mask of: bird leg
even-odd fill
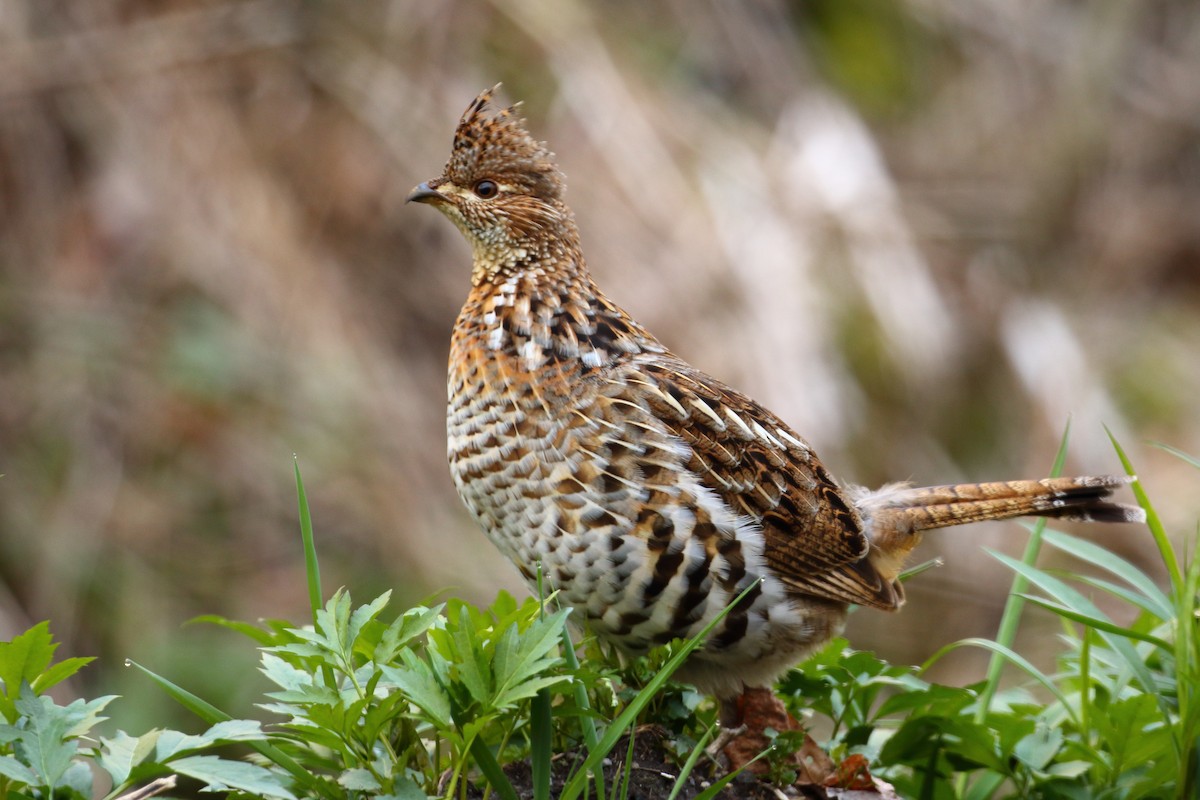
[[[804,727],[789,714],[785,706],[769,687],[745,688],[741,695],[734,698],[723,698],[719,701],[721,725],[733,734],[724,743],[722,751],[728,761],[730,771],[746,767],[751,773],[762,774],[768,770],[768,764],[761,760],[749,763],[772,746],[772,740],[765,732],[769,728],[777,732],[802,731]],[[836,770],[833,762],[812,738],[805,734],[804,742],[797,751],[782,756],[797,772],[797,784],[821,784]]]

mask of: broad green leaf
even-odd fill
[[[25,784],[32,787],[43,785],[38,776],[26,766],[12,756],[0,756],[0,774],[8,778]]]
[[[58,646],[49,631],[49,621],[42,621],[7,642],[0,642],[0,679],[4,682],[7,694],[11,697],[16,697],[23,682],[31,684],[36,677],[48,667]]]
[[[454,631],[453,640],[458,656],[458,673],[460,681],[468,690],[474,700],[486,707],[490,705],[491,697],[492,676],[486,658],[475,636],[473,622],[465,606],[460,609],[458,626]]]
[[[76,715],[69,714],[66,708],[56,706],[50,698],[34,696],[27,684],[21,687],[21,697],[16,703],[17,709],[27,718],[20,739],[25,761],[38,777],[37,784],[52,787],[56,785],[70,764],[77,750],[77,741],[68,737],[68,732],[76,721]]]
[[[114,786],[119,786],[127,780],[134,767],[142,763],[154,750],[160,731],[156,729],[135,738],[120,730],[112,739],[100,738],[101,748],[96,760],[100,767],[111,776]]]
[[[270,692],[265,695],[272,699],[285,703],[301,706],[337,706],[341,704],[341,697],[338,692],[324,686],[313,685],[294,690],[287,690],[279,692]]]
[[[390,601],[392,591],[388,590],[368,604],[355,609],[352,613],[347,624],[346,639],[348,649],[353,650],[357,643],[363,626],[378,616]]]
[[[374,659],[380,663],[392,662],[399,650],[438,622],[442,606],[433,608],[418,607],[410,609],[391,623],[383,633],[374,653]]]
[[[963,717],[946,717],[922,715],[908,718],[881,749],[880,758],[886,763],[925,764],[939,751],[959,769],[970,769],[985,767],[1001,771],[1005,769],[1005,764],[998,754],[994,734],[988,728]]]
[[[518,699],[532,696],[537,690],[530,692],[522,689],[522,685],[538,674],[549,669],[561,661],[559,656],[548,657],[548,653],[558,646],[569,610],[563,610],[535,623],[518,639],[513,628],[506,631],[505,636],[512,635],[515,646],[497,649],[496,676],[497,691],[495,704],[497,708],[502,708]]]
[[[1117,772],[1156,757],[1160,758],[1171,752],[1171,744],[1159,738],[1168,732],[1161,725],[1161,719],[1154,698],[1145,694],[1137,694],[1110,704],[1103,714],[1097,714],[1094,722],[1095,728],[1104,739],[1112,756],[1112,768]]]
[[[1070,761],[1058,762],[1050,765],[1046,768],[1046,772],[1051,775],[1069,778],[1074,778],[1084,774],[1094,767],[1093,765],[1085,761],[1074,760]]]
[[[313,678],[311,673],[297,668],[270,652],[264,651],[261,656],[259,671],[273,683],[286,690],[297,691],[307,689],[313,685]]]
[[[564,675],[556,675],[529,679],[496,696],[494,700],[494,707],[498,710],[504,710],[513,707],[520,701],[534,696],[542,690],[570,680],[570,676]]]
[[[1039,724],[1035,731],[1018,741],[1013,750],[1014,756],[1023,763],[1035,770],[1043,770],[1050,762],[1057,753],[1062,745],[1064,735],[1061,728],[1043,724]]]
[[[386,679],[403,691],[408,698],[425,712],[440,730],[444,731],[452,728],[450,700],[435,678],[429,665],[410,652],[406,651],[402,653],[405,667],[396,667],[385,665],[381,667]]]
[[[174,771],[201,781],[211,789],[219,790],[232,789],[258,795],[296,800],[291,791],[283,785],[279,777],[263,767],[248,763],[228,760],[209,755],[185,757],[174,761],[169,765]]]
[[[74,792],[81,797],[85,798],[93,796],[93,773],[88,764],[82,759],[74,759],[67,768],[55,788],[60,790],[64,788]],[[56,798],[65,794],[60,791],[56,793]]]
[[[33,680],[31,685],[35,692],[42,693],[49,688],[74,675],[83,667],[95,660],[95,657],[76,657],[66,659],[51,665]]]
[[[362,768],[354,768],[344,771],[338,778],[338,784],[351,791],[357,791],[377,793],[381,788],[379,782],[369,770]]]
[[[316,636],[306,638],[323,647],[343,661],[349,658],[351,644],[347,636],[349,621],[352,612],[350,593],[339,589],[329,600],[323,609],[317,611],[315,620]],[[298,630],[296,635],[301,635]]]
[[[126,659],[126,666],[132,666],[146,675],[178,702],[203,720],[211,724],[232,719],[229,715],[206,701],[136,662]],[[319,779],[288,755],[267,742],[249,742],[250,746],[271,761],[288,771],[298,783],[315,794],[327,797],[332,797],[325,782]]]
[[[384,795],[379,795],[373,800],[428,800],[428,796],[414,781],[409,778],[400,778],[394,782],[394,790],[392,794]]]

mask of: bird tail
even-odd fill
[[[854,499],[872,546],[870,559],[883,576],[897,576],[907,555],[920,540],[922,531],[988,520],[999,520],[1028,515],[1082,521],[1136,523],[1145,521],[1144,510],[1135,506],[1114,502],[1109,499],[1114,490],[1131,482],[1134,478],[1122,476],[1098,476],[963,484],[918,488],[895,483],[877,490],[856,490]]]
[[[893,485],[874,492],[869,492],[858,498],[858,508],[877,526],[913,532],[989,520],[1005,519],[1028,515],[1084,521],[1111,522],[1142,522],[1146,518],[1141,508],[1108,500],[1114,490],[1131,482],[1133,478],[1122,476],[1099,476],[1010,481],[952,485],[918,488]]]

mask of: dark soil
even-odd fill
[[[628,790],[615,795],[630,800],[667,800],[674,788],[681,770],[666,743],[667,733],[659,726],[647,725],[636,730],[631,765],[625,763],[629,748],[628,734],[619,741],[605,760],[603,770],[606,790],[611,794],[613,786],[622,786],[628,779]],[[833,796],[820,787],[774,787],[751,775],[743,773],[717,795],[718,800],[777,800],[781,798],[815,798],[821,800]],[[722,768],[702,755],[678,795],[678,800],[689,800],[700,794],[722,775]],[[574,770],[574,765],[587,755],[583,752],[571,752],[557,758],[552,765],[551,797],[557,797]],[[519,762],[505,766],[505,772],[516,789],[521,800],[531,800],[533,796],[531,767],[527,762]],[[839,790],[835,796],[841,798],[880,798],[878,793]],[[468,796],[475,800],[482,797],[482,791],[474,788]]]

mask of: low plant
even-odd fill
[[[482,610],[458,600],[391,612],[388,593],[356,607],[346,590],[324,600],[303,489],[297,474],[313,618],[309,625],[271,621],[256,626],[212,616],[201,619],[248,635],[260,649],[259,670],[272,686],[260,706],[270,721],[234,719],[160,675],[134,664],[206,723],[199,735],[159,729],[142,734],[96,735],[112,696],[57,705],[45,692],[89,663],[85,657],[53,662],[56,645],[45,622],[0,646],[0,793],[7,798],[145,797],[168,788],[177,775],[234,797],[399,799],[520,796],[507,764],[527,763],[534,798],[629,797],[635,722],[654,722],[666,756],[680,764],[671,797],[714,797],[730,779],[700,784],[688,778],[711,769],[702,752],[716,729],[713,703],[668,678],[704,636],[670,645],[647,658],[623,662],[590,637],[576,643],[553,595],[518,602],[506,593]],[[1178,558],[1141,484],[1133,483],[1170,581],[1165,590],[1128,561],[1089,542],[1035,524],[1022,560],[992,554],[1014,572],[1014,588],[997,640],[970,639],[945,648],[919,668],[892,665],[837,639],[791,672],[778,686],[795,716],[828,719],[829,739],[823,743],[843,772],[869,771],[894,785],[897,796],[919,798],[1195,798],[1200,752],[1200,639],[1196,633],[1200,567],[1193,557]],[[1011,647],[1025,605],[1046,609],[1062,621],[1056,670],[1044,673]],[[939,685],[924,678],[929,667],[954,648],[987,648],[996,658],[986,680],[964,687]],[[798,731],[776,736],[777,752],[766,754],[767,774],[781,784],[795,778],[786,754],[801,743]],[[1034,562],[1044,546],[1067,552],[1091,565],[1094,575],[1039,569]],[[1014,664],[1026,681],[1002,690],[1000,667]],[[1105,593],[1125,610],[1109,616],[1088,596]],[[603,771],[605,758],[620,761],[619,742],[625,750],[624,772]],[[250,760],[229,758],[230,744],[251,749]]]

